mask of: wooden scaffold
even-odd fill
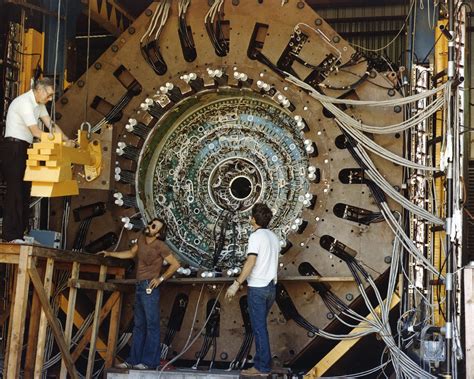
[[[79,378],[75,363],[83,351],[89,346],[86,377],[92,378],[94,370],[95,355],[97,351],[104,360],[106,369],[112,366],[116,350],[123,294],[125,288],[119,285],[106,282],[107,278],[122,279],[129,262],[80,253],[27,245],[0,244],[0,264],[10,268],[11,275],[6,285],[11,291],[9,304],[5,305],[0,318],[0,328],[7,330],[4,369],[4,378],[19,378],[21,370],[25,379],[41,377],[43,369],[48,326],[50,328],[61,355],[61,367],[59,373],[59,378]],[[92,324],[87,328],[78,342],[72,345],[73,327],[79,328],[84,321],[76,304],[78,289],[95,291],[95,307]],[[55,285],[54,280],[55,274],[61,273],[63,278],[67,278],[67,288],[54,299],[65,313],[65,324],[63,329],[51,303]],[[101,329],[103,339],[99,338],[99,328],[109,316],[108,330]],[[104,291],[111,293],[104,303]],[[25,329],[28,324],[27,340],[25,336]],[[25,344],[27,353],[23,354]]]

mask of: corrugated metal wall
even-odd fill
[[[397,34],[404,24],[409,7],[405,5],[386,5],[384,6],[363,7],[325,8],[319,9],[315,5],[315,10],[344,38],[351,43],[370,49],[378,49],[388,44]],[[385,49],[385,52],[393,63],[400,63],[400,59],[403,59],[403,54],[406,48],[406,33],[404,30],[394,43]]]

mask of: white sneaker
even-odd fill
[[[129,369],[133,368],[133,365],[125,361],[119,364],[115,365],[115,368],[122,369]]]
[[[133,366],[134,369],[143,370],[147,370],[151,369],[150,367],[142,363],[140,363],[138,364]]]
[[[27,242],[23,239],[13,239],[15,240],[8,241],[8,243],[15,244],[27,244]]]

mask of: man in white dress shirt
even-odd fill
[[[31,90],[19,96],[12,101],[7,112],[4,140],[2,151],[2,162],[3,172],[6,183],[6,195],[4,201],[4,210],[2,226],[2,239],[7,242],[22,242],[24,234],[28,226],[29,206],[31,183],[23,180],[26,167],[27,150],[32,143],[34,137],[40,138],[42,131],[39,125],[39,119],[50,130],[52,122],[45,105],[53,99],[54,89],[53,81],[47,78],[37,80]],[[62,133],[64,141],[70,141],[56,124],[53,129]]]

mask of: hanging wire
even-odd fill
[[[401,34],[405,28],[412,12],[413,11],[416,0],[412,0],[408,13],[401,28],[400,29],[393,39],[384,46],[380,48],[374,49],[367,48],[357,44],[351,43],[351,46],[366,51],[377,52],[382,51],[384,50],[395,42]]]
[[[56,122],[56,111],[55,107],[56,97],[56,89],[57,69],[59,50],[59,39],[61,22],[60,17],[61,19],[61,8],[62,0],[58,0],[57,23],[56,41],[55,52],[54,66],[53,75],[53,94],[51,115],[52,121],[51,125],[49,127],[49,132],[51,137],[54,131],[54,126]]]
[[[88,78],[89,74],[90,52],[90,42],[91,20],[91,3],[89,0],[88,5],[88,14],[87,35],[87,39],[86,62],[86,70],[85,75],[86,89],[84,109],[84,122],[88,121],[89,96],[89,83]]]

